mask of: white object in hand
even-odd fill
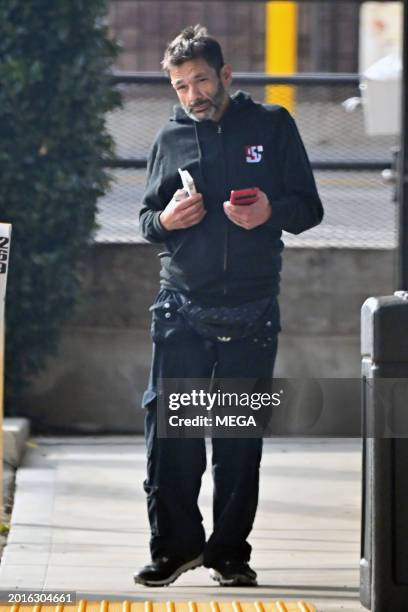
[[[197,193],[194,182],[193,178],[187,170],[183,170],[179,168],[178,170],[182,181],[183,187],[183,189],[187,192],[188,196],[191,196]]]

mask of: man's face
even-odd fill
[[[202,58],[198,59],[187,61],[179,66],[175,66],[170,69],[170,79],[179,99],[181,105],[187,115],[196,121],[210,120],[219,121],[227,107],[229,99],[227,89],[231,81],[231,69],[229,65],[224,65],[218,76],[215,70]]]

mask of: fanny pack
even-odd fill
[[[185,303],[177,310],[183,316],[190,327],[199,334],[208,339],[226,342],[243,338],[253,335],[264,325],[268,325],[273,332],[273,326],[279,329],[278,324],[275,320],[278,308],[276,298],[267,297],[232,307],[222,306],[204,306],[196,303],[186,298]]]

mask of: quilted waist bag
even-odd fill
[[[253,335],[266,323],[270,325],[270,331],[279,331],[279,307],[276,297],[267,297],[232,307],[226,306],[204,306],[187,299],[183,305],[177,311],[183,315],[188,324],[199,334],[208,339],[226,342],[243,338]]]

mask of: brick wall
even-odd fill
[[[239,2],[187,2],[181,1],[111,0],[109,19],[112,31],[122,41],[123,51],[116,67],[123,70],[159,70],[165,45],[176,36],[184,26],[200,23],[206,26],[209,30],[220,42],[223,48],[226,61],[231,61],[236,71],[263,71],[264,65],[265,9],[263,3]]]
[[[306,2],[300,6],[298,29],[298,72],[358,72],[358,36],[359,14],[360,8],[358,4],[347,2],[330,3],[316,2]]]
[[[265,9],[263,2],[202,1],[162,0],[111,0],[109,18],[112,33],[122,42],[123,50],[116,67],[122,70],[159,70],[162,56],[166,43],[173,39],[184,26],[199,23],[207,26],[209,30],[222,44],[226,60],[232,63],[235,71],[264,71]],[[298,39],[298,70],[305,72],[353,72],[357,70],[358,45],[358,23],[359,5],[348,3],[303,2],[299,6]]]

